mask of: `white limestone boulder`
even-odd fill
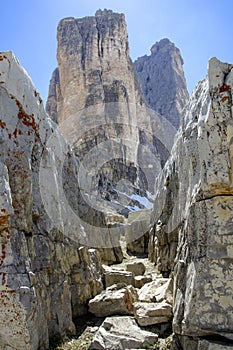
[[[133,317],[125,316],[119,317],[107,317],[99,329],[92,342],[90,349],[101,350],[109,349],[115,350],[138,349],[143,349],[148,348],[156,343],[158,338],[157,334],[140,329]]]
[[[172,317],[172,306],[163,300],[162,302],[158,303],[136,302],[134,304],[134,316],[140,326],[146,326],[158,324],[167,322],[171,321]]]
[[[124,283],[127,285],[133,285],[134,279],[133,273],[128,271],[118,270],[112,269],[107,270],[109,271],[105,271],[104,275],[105,283],[106,288],[107,288],[112,285],[119,283]]]
[[[156,298],[156,294],[158,294],[157,290],[162,290],[158,288],[161,288],[168,283],[169,279],[165,278],[157,278],[151,282],[146,284],[140,289],[138,293],[139,297],[139,301],[146,302],[153,302],[157,301]]]
[[[114,315],[133,315],[133,303],[138,300],[137,292],[135,288],[131,286],[127,286],[123,284],[116,284],[110,287],[109,287],[100,294],[95,297],[89,301],[89,312],[93,313],[95,316],[102,317]]]

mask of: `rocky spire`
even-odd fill
[[[60,81],[59,72],[58,68],[56,68],[53,73],[50,82],[49,88],[48,99],[46,105],[46,111],[53,121],[58,122],[57,117],[57,101],[59,92],[58,91],[60,84],[59,86]]]
[[[140,80],[143,93],[147,102],[148,106],[167,118],[175,128],[179,127],[181,114],[184,107],[187,104],[189,97],[183,70],[183,61],[179,49],[175,47],[175,45],[167,39],[163,39],[159,42],[156,42],[152,47],[150,56],[146,55],[137,59],[134,63],[134,66]]]
[[[93,192],[93,178],[95,177],[94,189],[101,188],[108,201],[114,192],[116,185],[123,181],[123,187],[128,189],[132,186],[142,191],[153,190],[154,179],[164,164],[169,154],[176,130],[162,117],[158,113],[149,111],[145,103],[129,53],[128,34],[124,15],[105,10],[97,10],[95,16],[78,19],[72,18],[66,18],[60,21],[57,32],[58,47],[57,51],[58,69],[54,73],[51,81],[47,106],[47,111],[53,119],[58,121],[61,128],[72,134],[72,145],[80,162],[89,158],[88,165],[94,164],[91,171],[93,177],[88,192]],[[103,152],[105,158],[97,162],[102,163],[100,171],[96,165],[97,156],[92,154],[92,149],[99,149],[99,145],[104,143]],[[124,186],[127,181],[131,182],[130,186]]]
[[[124,89],[129,95],[131,90],[133,95],[134,91],[132,84],[134,83],[132,66],[130,73],[127,67],[131,64],[129,54],[127,30],[124,15],[115,13],[109,10],[98,10],[95,16],[78,19],[72,18],[65,18],[59,23],[57,33],[58,47],[57,51],[58,67],[60,78],[60,82],[61,96],[57,100],[58,122],[60,123],[70,117],[75,111],[104,102],[119,102],[120,95],[124,95]],[[57,85],[56,75],[52,77],[51,84],[47,106],[47,110],[50,115],[51,105],[54,94],[54,85]]]

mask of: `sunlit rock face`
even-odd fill
[[[175,45],[167,39],[162,39],[161,41],[157,42],[152,46],[150,56],[145,55],[139,58],[134,62],[134,67],[138,75],[138,76],[146,102],[150,108],[156,111],[168,119],[173,126],[178,129],[182,112],[189,99],[186,83],[183,70],[183,61],[179,49],[175,47]]]
[[[221,62],[213,57],[209,62],[208,77],[199,83],[192,96],[184,114],[182,122],[171,156],[156,183],[156,190],[149,249],[150,258],[155,261],[160,271],[165,275],[173,271],[175,283],[174,292],[174,312],[173,329],[177,336],[174,349],[202,348],[204,342],[200,341],[198,346],[198,337],[213,336],[224,342],[233,338],[233,305],[232,301],[233,243],[232,235],[233,229],[233,133],[232,106],[233,72],[233,65]]]
[[[103,288],[101,280],[101,265],[102,260],[95,249],[84,248],[80,243],[80,238],[83,234],[81,225],[76,226],[76,236],[70,235],[71,231],[61,229],[68,226],[69,221],[62,196],[61,186],[62,172],[58,155],[58,149],[70,160],[63,167],[67,175],[63,180],[64,187],[69,182],[75,172],[74,159],[58,130],[57,125],[50,120],[44,110],[42,102],[29,77],[11,52],[0,53],[0,176],[0,346],[1,350],[28,350],[47,349],[49,345],[49,339],[55,336],[61,336],[67,333],[74,333],[75,329],[72,318],[85,312],[86,301],[99,293]],[[76,188],[76,202],[79,197],[77,185],[73,185],[73,193]],[[54,134],[56,142],[51,144],[47,141]],[[108,249],[108,259],[114,254],[114,250]],[[46,210],[49,204],[51,210]]]
[[[62,133],[66,135],[78,159],[86,170],[84,177],[85,192],[98,197],[99,207],[103,207],[103,199],[107,208],[126,216],[131,211],[150,208],[152,204],[150,193],[154,191],[154,180],[164,165],[172,147],[176,128],[164,117],[147,107],[129,53],[128,35],[124,15],[107,10],[99,11],[92,17],[86,17],[81,19],[67,18],[59,22],[57,34],[58,46],[57,53],[58,67],[54,72],[51,80],[47,107],[47,111],[53,119],[58,121]],[[145,205],[146,197],[150,203]]]

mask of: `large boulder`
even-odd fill
[[[113,269],[107,269],[109,270],[105,271],[104,276],[105,284],[106,288],[112,285],[119,283],[124,283],[128,285],[133,285],[134,283],[134,277],[132,273],[132,272],[125,271],[121,270]]]
[[[169,279],[165,278],[158,278],[156,279],[155,279],[149,283],[148,283],[141,288],[138,293],[139,297],[139,301],[151,302],[155,302],[156,300],[156,295],[159,293],[156,291],[160,290],[160,287],[164,288],[165,287],[169,285]]]
[[[167,282],[156,289],[154,297],[154,299],[156,302],[160,302],[164,300],[170,304],[173,305],[173,279],[171,278],[169,278]]]
[[[227,344],[223,342],[219,341],[204,340],[206,339],[202,340],[200,340],[198,346],[198,350],[233,350],[233,344]]]
[[[156,334],[140,329],[133,317],[124,316],[122,317],[107,317],[99,329],[92,342],[90,348],[97,350],[115,350],[138,349],[144,349],[154,345],[157,341],[158,337]]]
[[[159,303],[137,302],[134,303],[134,316],[140,326],[146,326],[158,324],[167,322],[171,321],[172,317],[172,306],[166,302],[164,301],[163,301]]]
[[[137,290],[131,286],[127,286],[124,284],[116,284],[108,288],[94,298],[89,301],[89,312],[93,313],[96,316],[101,317],[113,315],[133,315],[133,303],[138,300]]]

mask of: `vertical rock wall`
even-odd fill
[[[233,66],[212,58],[209,63],[208,77],[200,82],[193,94],[187,108],[170,158],[157,181],[153,220],[153,228],[151,232],[149,249],[151,259],[157,262],[159,268],[165,275],[173,271],[175,284],[174,295],[174,311],[173,328],[176,335],[175,349],[202,349],[203,343],[202,338],[230,342],[233,338],[233,302],[232,298],[233,288],[232,280],[233,270],[233,235],[233,125],[232,112]]]
[[[64,185],[69,182],[75,169],[72,165],[72,156],[57,129],[57,125],[50,120],[44,111],[41,99],[28,76],[12,53],[0,53],[0,207],[0,350],[27,350],[48,349],[50,338],[75,331],[72,319],[79,314],[86,312],[85,307],[87,301],[102,290],[101,273],[101,259],[95,249],[84,248],[79,244],[78,239],[69,236],[69,230],[64,234],[61,226],[67,226],[64,204],[62,198],[59,184],[62,168],[56,155],[56,148],[61,149],[69,160],[65,168],[68,175],[64,179]],[[52,221],[45,209],[46,205],[45,200],[41,196],[41,187],[45,186],[45,191],[52,194],[51,208],[57,221]],[[52,135],[56,135],[56,143],[50,148],[48,140]],[[40,167],[42,158],[44,172],[47,176],[40,180]],[[77,237],[82,235],[81,226],[76,226]],[[56,187],[51,189],[51,184]]]

